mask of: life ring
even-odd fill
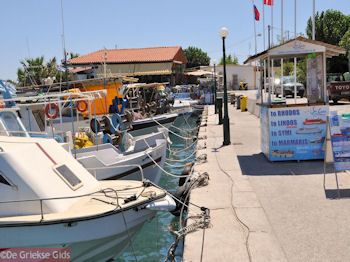
[[[59,108],[56,104],[52,103],[50,104],[48,104],[45,108],[45,113],[48,118],[52,119],[56,119],[59,113]],[[55,110],[55,113],[53,114],[50,113],[50,109],[52,106]]]
[[[85,100],[81,100],[77,102],[76,107],[79,112],[84,112],[88,110],[88,105],[86,101]]]

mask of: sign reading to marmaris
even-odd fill
[[[350,133],[350,119],[344,119],[341,115],[337,115],[337,111],[332,111],[330,118],[330,130],[333,153],[334,161],[335,168],[337,171],[350,170],[350,139],[349,141]]]
[[[297,160],[316,159],[321,159],[325,156],[322,150],[322,145],[324,141],[326,133],[326,123],[328,112],[328,106],[303,106],[301,107],[270,108],[268,111],[269,127],[270,125],[269,134],[269,159],[272,161]]]

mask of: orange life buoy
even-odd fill
[[[50,104],[48,104],[45,108],[45,113],[48,118],[53,119],[57,118],[57,117],[59,113],[59,108],[56,104],[52,103]],[[55,113],[53,114],[50,113],[50,109],[52,106],[55,110]]]
[[[81,100],[77,102],[76,107],[79,112],[83,112],[87,111],[88,107],[88,105],[86,101],[85,100]]]

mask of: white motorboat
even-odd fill
[[[131,135],[136,136],[140,136],[154,132],[156,132],[159,127],[164,127],[169,128],[178,116],[178,113],[169,113],[165,114],[157,115],[152,117],[134,120],[132,123],[132,127],[129,131]]]
[[[166,147],[168,136],[168,131],[164,128],[158,128],[158,132],[136,137],[126,133],[126,137],[123,141],[123,151],[109,143],[72,150],[77,160],[94,175],[96,179],[101,180],[125,179],[132,180],[140,180],[140,167],[143,171],[145,178],[157,184],[162,174],[162,169],[158,167],[163,167],[166,156]],[[50,135],[44,135],[39,132],[28,132],[17,114],[19,108],[3,108],[0,113],[0,125],[2,126],[0,135],[34,136],[43,136],[50,137]],[[72,141],[70,147],[63,145],[66,149],[73,148]]]
[[[184,115],[191,115],[193,111],[193,106],[198,104],[198,102],[197,100],[183,99],[179,98],[174,100],[174,104],[172,106],[173,111],[177,113],[178,113],[179,116]]]
[[[158,184],[163,171],[158,166],[163,167],[166,156],[166,150],[168,131],[163,128],[156,133],[135,137],[129,134],[125,134],[127,137],[123,146],[124,151],[110,143],[77,149],[72,151],[78,161],[86,168],[99,180],[125,179],[132,180],[140,180],[140,169],[142,169],[145,178],[157,184]]]
[[[122,180],[110,181],[98,181],[64,149],[54,139],[47,139],[12,136],[0,136],[0,211],[0,248],[17,248],[40,247],[70,248],[70,261],[104,261],[116,259],[140,230],[143,224],[154,216],[158,210],[172,210],[175,206],[174,201],[161,189],[151,186],[147,182]]]

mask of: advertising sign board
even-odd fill
[[[330,130],[333,153],[334,161],[335,168],[337,171],[350,170],[350,139],[349,141],[350,133],[350,119],[345,119],[340,115],[338,115],[336,111],[332,111],[330,118]]]
[[[269,108],[268,112],[269,130],[269,160],[272,161],[298,160],[317,159],[323,159],[324,155],[324,151],[322,151],[322,145],[324,141],[326,133],[326,123],[328,112],[328,106],[323,105],[319,106],[305,106],[295,107]]]

